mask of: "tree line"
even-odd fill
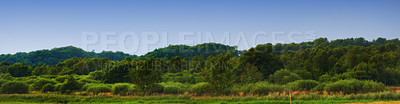
[[[191,47],[187,47],[183,45],[173,46],[157,50],[153,53],[149,53],[141,57],[135,57],[127,56],[122,60],[111,60],[107,58],[70,58],[55,65],[48,65],[44,64],[32,65],[24,63],[19,63],[11,64],[4,60],[0,65],[0,72],[3,73],[0,77],[18,77],[39,76],[54,75],[58,76],[63,75],[83,75],[92,80],[107,84],[118,83],[131,83],[146,93],[154,90],[160,87],[160,83],[166,83],[173,82],[191,84],[195,86],[207,86],[207,92],[214,93],[218,95],[232,91],[235,86],[239,85],[243,86],[255,84],[260,86],[265,89],[276,88],[279,90],[279,85],[298,85],[293,82],[309,85],[313,85],[313,83],[319,83],[311,88],[317,88],[317,85],[327,85],[330,87],[322,87],[322,89],[340,90],[342,83],[365,83],[358,80],[374,81],[388,85],[399,85],[400,71],[400,43],[398,39],[388,40],[383,38],[379,38],[370,42],[360,38],[341,39],[329,41],[325,38],[320,38],[310,42],[283,44],[262,44],[244,51],[232,51],[236,48],[228,46],[214,43],[207,43]],[[173,50],[174,52],[159,51],[161,50]],[[74,83],[73,78],[67,78],[72,81],[67,83]],[[264,82],[275,84],[273,85],[265,84]],[[183,52],[188,48],[190,52]]]

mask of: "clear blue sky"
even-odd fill
[[[27,52],[40,49],[47,49],[72,45],[78,47],[82,47],[82,32],[137,32],[140,38],[142,32],[168,32],[168,44],[179,44],[177,37],[179,32],[213,32],[214,38],[216,42],[222,39],[223,32],[231,32],[231,41],[235,41],[239,32],[244,32],[248,42],[254,41],[253,37],[254,33],[262,31],[271,34],[275,32],[282,32],[286,33],[295,32],[303,32],[314,31],[317,37],[326,37],[330,40],[354,37],[365,37],[368,41],[380,37],[391,39],[400,37],[400,0],[264,0],[260,1],[254,0],[200,0],[196,1],[182,0],[161,0],[157,1],[153,0],[132,1],[124,0],[0,0],[0,54],[14,53],[19,52]],[[274,40],[270,36],[264,35],[256,38],[257,44],[269,42],[271,43],[282,42],[295,42],[308,41],[311,39],[304,36],[300,36],[289,39],[284,36],[278,37]],[[248,49],[244,44],[235,44],[233,43],[229,45],[239,45],[239,49]],[[147,51],[133,52],[126,51],[128,53],[141,55]],[[104,50],[95,46],[92,50],[98,52]],[[156,45],[151,48],[166,47],[161,45]],[[189,35],[188,39],[196,39],[196,36],[190,37]]]

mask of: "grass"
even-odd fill
[[[49,94],[4,94],[0,96],[0,103],[5,104],[23,104],[52,103],[77,103],[75,104],[88,103],[101,104],[105,103],[118,104],[153,103],[190,103],[194,104],[211,103],[217,104],[232,103],[240,104],[244,103],[249,104],[289,104],[289,95],[278,95],[256,96],[247,96],[243,97],[237,96],[222,96],[214,97],[210,96],[200,97],[196,97],[188,95],[175,95],[153,96],[135,96],[101,95],[87,96],[71,95]],[[326,104],[339,103],[360,103],[380,101],[391,101],[400,100],[400,93],[386,92],[382,92],[380,93],[359,94],[351,95],[321,95],[317,94],[301,95],[296,95],[292,96],[292,104],[318,104],[322,103]]]

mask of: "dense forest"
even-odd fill
[[[18,63],[23,63],[31,65],[45,64],[48,65],[55,65],[59,62],[61,62],[67,59],[75,57],[78,58],[107,58],[111,60],[122,60],[127,56],[129,56],[135,58],[138,56],[134,55],[130,55],[122,52],[118,52],[104,51],[100,53],[91,52],[87,52],[79,48],[77,48],[72,46],[68,46],[66,47],[56,48],[49,50],[46,49],[44,50],[33,51],[28,53],[23,52],[19,52],[15,54],[4,54],[0,55],[0,62],[5,61],[11,64]]]
[[[345,93],[384,91],[384,85],[391,86],[400,85],[400,49],[400,41],[396,39],[388,40],[381,38],[372,41],[368,41],[363,38],[338,39],[329,42],[327,38],[320,38],[310,42],[283,44],[261,44],[247,50],[241,51],[232,46],[214,43],[205,43],[194,46],[178,45],[172,45],[165,48],[158,49],[139,57],[118,52],[104,52],[100,53],[86,52],[81,49],[73,47],[56,48],[51,50],[43,50],[26,53],[19,53],[12,55],[0,55],[0,84],[21,81],[29,86],[29,90],[55,91],[66,93],[81,90],[92,92],[101,92],[105,89],[116,94],[123,94],[114,90],[118,87],[125,86],[134,86],[132,91],[140,91],[145,94],[153,92],[174,93],[182,93],[186,91],[201,93],[212,93],[218,95],[230,93],[237,91],[250,92],[262,94],[272,91],[289,89],[294,90],[312,90],[345,91]],[[127,87],[124,91],[129,92]],[[51,88],[44,87],[45,85]]]

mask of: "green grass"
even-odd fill
[[[87,96],[67,95],[53,94],[4,94],[0,96],[0,104],[25,104],[48,103],[77,103],[75,104],[88,103],[101,104],[105,103],[118,104],[153,103],[185,103],[198,104],[209,103],[220,104],[229,103],[244,104],[242,103],[251,104],[290,104],[288,95],[279,95],[257,96],[251,96],[241,97],[237,96],[209,97],[203,98],[199,97],[195,97],[188,95],[176,95],[154,96],[131,96],[127,97],[123,96],[107,96],[103,95]],[[327,95],[327,96],[315,94],[304,95],[300,95],[292,96],[292,104],[318,104],[323,103],[323,104],[346,103],[359,103],[381,101],[400,100],[400,93],[381,92],[383,93],[360,94],[352,95]]]

